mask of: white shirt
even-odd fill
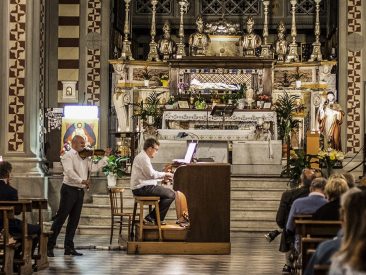
[[[165,177],[166,173],[157,171],[153,169],[150,158],[143,149],[134,159],[132,168],[130,185],[132,190],[140,188],[144,186],[153,185],[157,185],[157,180],[155,179],[160,179]]]
[[[91,158],[82,159],[79,155],[77,151],[72,149],[61,156],[61,161],[63,168],[64,173],[63,183],[67,185],[80,188],[84,188],[86,186],[81,184],[82,181],[88,179],[88,171],[95,172],[101,168],[107,164],[107,157],[103,157],[97,164],[92,163]]]

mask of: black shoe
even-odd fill
[[[276,230],[272,230],[274,231],[271,231],[268,233],[264,235],[268,242],[272,242],[280,233],[280,231]]]
[[[84,255],[83,254],[76,251],[74,248],[70,249],[71,248],[66,248],[64,254],[65,255],[80,256]]]
[[[53,250],[54,249],[48,249],[47,252],[47,256],[50,257],[55,257]]]
[[[285,264],[282,270],[282,274],[293,274],[294,270],[294,268],[286,264]]]

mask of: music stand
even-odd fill
[[[210,114],[212,116],[218,116],[222,117],[222,129],[226,129],[224,127],[225,122],[225,118],[226,116],[231,117],[235,109],[235,105],[215,105]]]

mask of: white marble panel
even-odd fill
[[[171,163],[173,159],[183,159],[185,155],[187,146],[187,141],[185,140],[159,140],[160,142],[159,150],[155,157],[150,161],[154,164],[161,163],[167,164]]]
[[[280,140],[275,140],[270,142],[266,141],[233,141],[232,156],[232,164],[250,164],[248,165],[257,164],[281,164],[282,154],[282,144]]]

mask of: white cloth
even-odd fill
[[[157,185],[157,180],[165,177],[166,173],[157,171],[153,169],[150,158],[143,149],[134,159],[132,168],[130,185],[132,190],[138,189],[144,186],[153,185]]]
[[[61,161],[63,168],[64,173],[63,183],[73,187],[83,188],[86,186],[81,184],[82,181],[88,179],[88,171],[95,172],[101,168],[107,164],[107,157],[103,157],[96,165],[91,160],[91,158],[82,159],[79,155],[77,151],[73,149],[69,150],[61,157]]]
[[[347,264],[342,264],[341,262],[342,256],[336,256],[338,257],[333,257],[332,260],[331,266],[329,271],[329,275],[366,275],[366,272],[362,271],[357,271],[353,269]]]

